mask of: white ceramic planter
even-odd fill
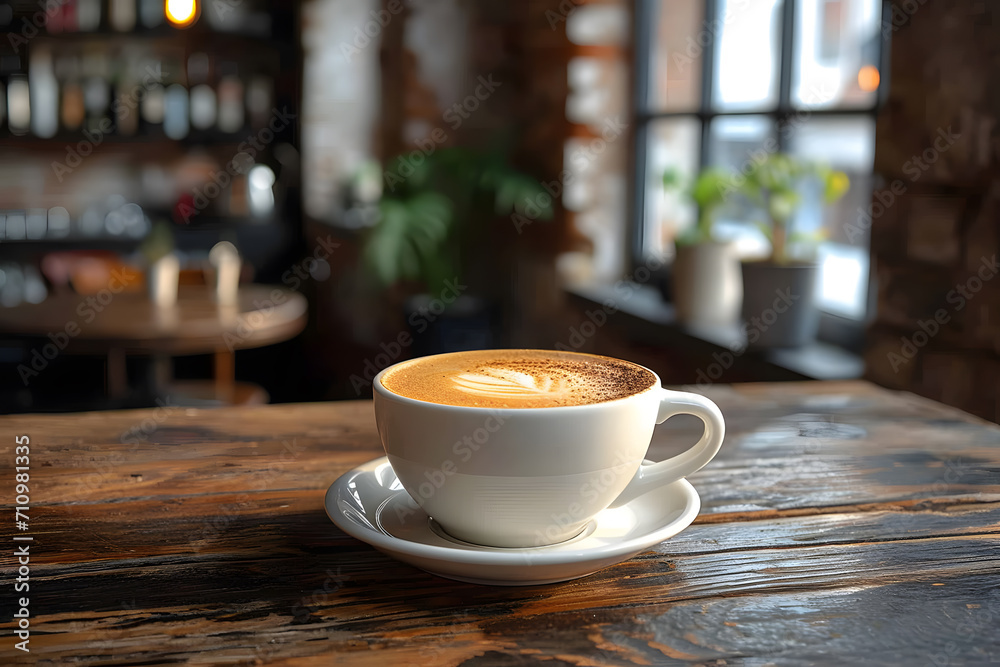
[[[687,325],[702,326],[733,325],[738,321],[743,295],[742,276],[735,244],[710,242],[701,244],[678,246],[673,268],[673,301],[679,321]]]

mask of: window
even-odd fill
[[[802,191],[803,203],[792,224],[795,232],[823,234],[817,257],[822,265],[818,301],[823,311],[857,321],[865,317],[868,279],[868,237],[855,232],[868,226],[853,225],[868,207],[872,190],[875,114],[880,98],[883,49],[883,9],[881,0],[641,0],[636,9],[636,211],[637,227],[632,246],[639,261],[652,256],[671,257],[674,238],[696,220],[696,210],[676,188],[663,188],[663,172],[671,169],[689,183],[703,166],[720,166],[735,169],[751,164],[751,154],[773,139],[780,150],[845,171],[852,181],[848,193],[834,205],[822,207],[819,192]],[[768,253],[768,240],[736,210],[720,212],[715,229],[717,237],[737,240],[742,254],[747,257]]]

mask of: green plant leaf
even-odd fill
[[[840,199],[848,190],[850,186],[850,181],[848,177],[844,172],[832,170],[828,168],[824,168],[821,174],[824,192],[824,201],[827,203],[832,203]]]
[[[791,243],[803,243],[812,245],[817,244],[825,240],[829,235],[825,229],[819,229],[809,232],[803,232],[799,231],[790,233],[788,241]]]
[[[768,202],[768,213],[776,224],[785,224],[793,215],[800,201],[800,197],[797,191],[789,190],[779,190],[773,192]]]
[[[662,177],[662,185],[665,190],[680,189],[682,186],[682,177],[680,172],[677,168],[671,167],[664,170]]]
[[[380,203],[380,220],[378,225],[371,230],[363,249],[363,259],[379,283],[389,285],[400,279],[400,270],[403,239],[397,201],[383,199]]]

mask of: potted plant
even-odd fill
[[[820,187],[822,203],[827,204],[838,200],[849,188],[849,179],[844,173],[781,153],[769,155],[758,164],[738,189],[764,218],[759,225],[771,243],[771,256],[764,261],[742,262],[744,295],[742,309],[742,317],[748,324],[748,342],[755,347],[798,347],[815,339],[819,324],[819,312],[814,301],[818,269],[815,259],[817,236],[795,235],[789,226],[800,205],[803,189],[810,179]]]
[[[379,199],[377,219],[366,235],[362,250],[363,263],[383,288],[394,286],[413,293],[404,306],[406,318],[414,334],[414,354],[423,354],[494,345],[492,321],[500,290],[508,288],[490,229],[497,218],[515,213],[530,214],[533,219],[550,219],[552,214],[551,199],[537,180],[512,167],[501,154],[461,148],[441,148],[414,164],[412,153],[395,159],[388,173],[393,187]],[[445,312],[434,312],[435,302],[445,305]]]
[[[672,268],[671,294],[678,320],[686,325],[697,326],[732,325],[736,323],[739,315],[742,293],[739,261],[734,243],[718,241],[713,235],[713,226],[718,209],[725,201],[726,186],[733,178],[727,171],[717,168],[707,168],[702,171],[686,193],[697,206],[698,214],[696,225],[675,238],[676,253]],[[664,190],[680,187],[680,178],[675,170],[667,170],[663,176]]]

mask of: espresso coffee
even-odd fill
[[[625,398],[649,389],[657,383],[657,377],[645,368],[626,361],[590,354],[535,350],[483,350],[424,357],[400,364],[383,375],[380,382],[390,392],[408,398],[445,405],[491,408],[541,408],[593,404]]]

